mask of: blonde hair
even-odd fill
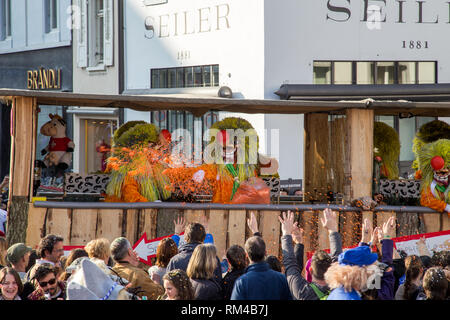
[[[102,259],[109,258],[111,254],[110,247],[110,243],[108,239],[104,238],[100,238],[98,239],[92,240],[86,244],[85,249],[84,247],[85,250],[88,254],[89,258],[95,258]]]
[[[6,238],[2,237],[0,237],[0,265],[5,266],[7,265],[6,261],[6,257],[8,246],[8,244]]]
[[[337,261],[329,267],[327,271],[324,275],[326,282],[331,290],[339,287],[343,287],[346,292],[351,292],[353,289],[360,292],[364,292],[368,289],[367,287],[368,279],[372,274],[376,272],[377,266],[373,265],[366,266],[362,267],[359,266],[341,265]]]
[[[215,270],[217,266],[216,249],[214,245],[210,244],[199,244],[195,249],[190,259],[186,272],[190,279],[209,279],[213,278]]]

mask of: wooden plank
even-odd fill
[[[312,113],[305,115],[305,148],[304,152],[305,158],[305,174],[304,185],[305,201],[313,201],[326,202],[327,198],[328,186],[327,168],[329,167],[328,132],[328,114],[316,114]]]
[[[205,210],[185,210],[184,215],[184,217],[186,221],[186,225],[192,222],[201,223],[202,219],[205,215]]]
[[[56,209],[52,208],[54,209],[49,209],[46,222],[46,235],[51,234],[62,236],[66,245],[70,244],[71,228],[72,223],[71,218],[72,214],[70,209]]]
[[[280,216],[280,211],[262,211],[261,213],[259,229],[261,233],[266,244],[267,255],[273,255],[277,257],[279,256],[280,246],[280,237],[281,227],[278,218],[279,214]]]
[[[337,193],[344,194],[344,168],[346,141],[346,119],[342,116],[332,116],[333,119],[330,124],[329,137],[329,155],[330,159],[329,172],[329,179],[331,183],[331,187],[333,192]]]
[[[304,211],[301,216],[300,224],[304,231],[304,236],[303,240],[304,248],[304,261],[306,261],[306,254],[311,251],[315,251],[317,243],[317,221],[318,213],[313,211]]]
[[[415,213],[396,213],[398,227],[397,230],[397,236],[402,237],[400,236],[405,236],[419,234],[426,232],[423,226],[419,226],[421,223],[419,214]]]
[[[228,214],[229,215],[228,224],[228,248],[233,245],[239,245],[244,247],[246,239],[245,240],[246,218],[246,210],[230,210]]]
[[[223,251],[228,249],[227,244],[227,233],[228,219],[228,215],[226,210],[209,210],[209,230],[212,235],[214,239],[214,243],[217,249],[217,254],[220,259],[223,255]]]
[[[450,230],[450,219],[449,214],[448,214],[444,212],[443,214],[442,221],[442,225],[441,229],[444,231]]]
[[[13,110],[14,114],[14,135],[12,138],[12,144],[14,149],[13,156],[13,164],[14,168],[12,178],[12,192],[14,196],[29,196],[32,173],[32,155],[34,134],[33,129],[33,119],[35,115],[36,105],[36,98],[15,97],[14,101],[14,106]]]
[[[31,247],[36,248],[39,243],[44,230],[42,230],[44,226],[44,221],[47,210],[46,208],[37,208],[31,203],[29,204],[28,219],[27,233],[26,244]]]
[[[426,213],[428,214],[423,214],[423,220],[425,225],[425,229],[426,233],[441,231],[441,213],[432,213],[430,214]]]
[[[121,209],[103,209],[99,210],[98,209],[97,226],[95,238],[106,238],[111,242],[115,239],[121,236],[122,232],[122,228],[123,210]]]
[[[373,161],[373,141],[374,119],[374,114],[373,110],[350,109],[346,110],[347,119],[346,123],[347,139],[346,158],[344,162],[345,174],[345,199],[350,202],[354,199],[366,196],[372,196],[372,183]]]
[[[184,212],[183,210],[173,209],[160,209],[159,211],[158,209],[157,220],[157,224],[156,235],[157,237],[161,237],[170,235],[174,233],[174,225],[173,221],[178,217],[180,216],[184,216]]]
[[[138,232],[138,210],[127,210],[126,219],[126,228],[125,237],[129,240],[132,245],[135,244],[138,239],[137,230]]]
[[[156,229],[157,217],[158,211],[155,209],[145,209],[141,211],[139,218],[139,227],[138,234],[142,236],[145,232],[147,235],[148,239],[152,239],[156,238]]]
[[[90,241],[95,239],[96,237],[98,210],[96,209],[76,209],[73,210],[72,219],[71,237],[70,244],[73,245],[85,245]]]
[[[340,216],[343,222],[341,236],[342,234],[342,242],[344,247],[347,247],[357,245],[361,238],[362,217],[362,213],[352,212],[343,212]]]

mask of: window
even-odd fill
[[[113,66],[113,37],[114,33],[113,28],[113,0],[78,0],[80,5],[80,26],[78,30],[78,39],[77,44],[78,48],[78,52],[77,56],[78,66],[82,68],[87,67],[94,71],[97,69],[104,70],[104,66]]]
[[[356,81],[357,84],[367,85],[370,84],[374,84],[375,74],[375,63],[371,62],[357,62],[356,65],[357,70]]]
[[[12,36],[11,27],[11,0],[0,0],[0,41],[2,41]]]
[[[164,88],[175,88],[198,87],[212,87],[219,86],[219,65],[207,65],[205,66],[195,66],[175,68],[153,69],[151,71],[151,89]]]
[[[378,62],[350,61],[315,61],[313,70],[314,84],[332,84],[336,85],[343,84],[371,85],[376,84],[430,84],[437,83],[437,62],[402,61],[401,62],[383,61]]]
[[[352,62],[334,62],[334,84],[352,84],[353,75],[352,70]]]
[[[394,84],[394,79],[395,67],[394,62],[378,62],[376,65],[377,84]]]
[[[418,65],[418,83],[421,84],[430,84],[437,83],[436,70],[436,62],[419,62]]]
[[[45,0],[44,2],[45,16],[45,32],[48,33],[52,31],[53,30],[58,28],[58,1],[56,0]]]
[[[191,112],[165,110],[167,111],[157,111],[151,112],[151,122],[161,129],[166,129],[173,133],[177,129],[184,129],[188,130],[191,136],[191,143],[192,145],[196,140],[198,144],[203,138],[204,132],[210,128],[214,123],[218,121],[218,112],[209,112],[201,117],[195,117]],[[202,150],[205,144],[209,141],[203,141]]]
[[[314,62],[313,72],[314,74],[314,84],[331,84],[331,70],[332,70],[331,66],[331,62]]]

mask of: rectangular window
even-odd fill
[[[201,87],[203,83],[202,78],[202,68],[200,67],[194,67],[194,87]]]
[[[52,31],[53,30],[58,28],[58,1],[56,0],[45,0],[44,2],[45,16],[45,32],[48,33]]]
[[[377,84],[394,84],[395,70],[395,66],[394,62],[377,62],[376,66]]]
[[[421,84],[432,84],[436,83],[436,63],[434,62],[419,62],[418,65],[418,83]]]
[[[357,62],[356,65],[357,70],[356,75],[357,78],[355,83],[363,85],[374,84],[375,75],[375,67],[373,62]]]
[[[168,88],[176,88],[177,84],[177,76],[176,69],[174,68],[168,70]]]
[[[353,73],[352,70],[352,62],[334,62],[334,73],[333,71],[334,77],[334,84],[352,84]]]
[[[398,65],[398,83],[401,84],[415,84],[416,82],[416,63],[414,62],[399,62]]]
[[[0,0],[0,41],[2,41],[9,37],[11,37],[12,33],[11,26],[11,0]]]
[[[314,62],[313,70],[314,78],[314,84],[331,84],[331,62]]]
[[[205,66],[183,67],[175,68],[155,69],[151,69],[151,88],[176,88],[199,87],[210,87],[219,85],[219,65],[207,65]]]

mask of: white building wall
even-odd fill
[[[46,34],[44,29],[45,21],[44,0],[13,0],[11,3],[11,37],[4,41],[0,41],[0,54],[43,49],[71,45],[71,37],[72,33],[70,28],[71,14],[70,8],[72,4],[71,0],[58,0],[58,28]]]

